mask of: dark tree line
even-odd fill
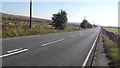
[[[52,21],[53,19],[52,25],[53,23],[53,26],[57,29],[63,30],[66,26],[67,20],[67,13],[64,11],[62,10],[56,14],[53,14]]]
[[[54,28],[55,27],[57,29],[62,30],[66,27],[67,19],[67,13],[64,11],[62,10],[56,14],[53,14],[52,20],[53,20],[52,24]],[[97,27],[95,24],[93,25],[85,19],[84,19],[80,25],[81,28],[88,28]]]
[[[95,25],[93,25],[89,23],[85,18],[80,25],[81,28],[87,28],[98,27]]]

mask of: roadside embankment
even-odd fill
[[[120,39],[120,35],[112,32],[110,32],[102,28],[102,33],[105,35],[111,40],[115,42],[119,45],[120,45],[120,41],[119,43]],[[120,49],[120,46],[119,47]]]
[[[117,33],[110,32],[102,28],[102,31],[103,35],[102,36],[103,40],[103,44],[104,50],[106,54],[106,56],[109,60],[110,61],[109,64],[111,67],[112,68],[119,68],[120,64],[120,54],[119,56],[120,52],[120,41],[119,43],[120,39],[120,35],[116,34]]]
[[[75,28],[68,26],[64,30],[58,30],[53,28],[52,26],[48,25],[45,26],[40,24],[36,24],[36,27],[35,28],[29,29],[29,28],[9,28],[9,29],[4,29],[2,30],[2,38],[21,37],[21,36],[30,36],[30,35],[42,35],[42,34],[57,33],[57,32],[71,32],[71,31],[78,31],[78,30],[81,30],[81,28],[77,28],[77,27],[76,28],[74,27]],[[49,28],[48,26],[50,26]],[[39,28],[37,28],[38,26]],[[42,27],[41,29],[40,27]],[[40,27],[39,26],[40,26]]]

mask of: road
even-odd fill
[[[2,58],[3,66],[81,66],[86,58],[87,55],[95,40],[95,39],[99,33],[100,29],[99,27],[97,28],[96,28],[85,30],[70,32],[56,33],[43,35],[37,36],[26,37],[10,39],[6,40],[4,39],[2,42],[2,49],[3,53],[1,57],[0,55],[0,58]]]

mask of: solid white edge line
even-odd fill
[[[22,50],[15,52],[7,54],[0,56],[0,58],[6,57],[9,56],[16,54],[27,51],[29,49],[25,49],[23,50]]]
[[[81,68],[84,68],[86,65],[91,54],[96,42],[98,38],[99,34],[98,35],[95,40],[92,47],[91,48],[84,62],[83,63]]]
[[[42,46],[44,46],[52,44],[58,42],[63,41],[65,39],[62,39],[58,40],[51,42],[41,45]]]

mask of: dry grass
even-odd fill
[[[118,46],[118,44],[109,39],[107,36],[103,35],[104,42],[105,50],[106,54],[107,53],[106,57],[110,60],[110,65],[112,65],[116,66],[120,65],[120,57],[119,53],[120,53]]]
[[[119,34],[120,34],[120,28],[105,28],[107,31],[112,32]]]
[[[14,37],[23,36],[32,35],[45,34],[59,32],[67,31],[68,32],[73,31],[80,30],[80,28],[76,28],[75,26],[70,27],[72,26],[67,26],[64,30],[60,30],[54,29],[55,28],[51,25],[50,25],[52,22],[52,20],[49,20],[37,18],[32,18],[32,29],[29,29],[29,17],[23,16],[13,15],[9,14],[1,13],[0,14],[2,14],[2,24],[1,22],[2,26],[2,30],[3,29],[1,33],[3,38]]]
[[[3,25],[2,36],[3,38],[14,37],[22,36],[35,35],[46,34],[60,32],[65,32],[66,31],[67,32],[80,30],[80,28],[72,26],[67,26],[64,30],[60,30],[54,29],[55,28],[51,25],[42,23],[32,23],[32,29],[29,29],[29,24],[27,23],[21,22],[23,23],[13,23],[9,22],[11,23],[4,23]]]

